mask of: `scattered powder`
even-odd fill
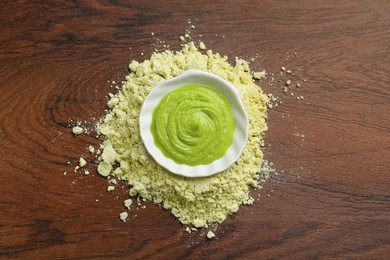
[[[284,66],[282,66],[281,69],[281,76],[283,76],[288,77],[281,88],[283,89],[283,92],[287,94],[287,92],[289,92],[289,96],[293,97],[297,97],[295,99],[299,101],[303,100],[305,98],[297,92],[300,90],[301,84],[301,83],[297,81],[300,80],[300,77],[295,75],[292,71],[293,70],[288,69]],[[295,90],[291,88],[293,87],[293,80],[296,81],[295,86],[296,87]],[[303,82],[307,82],[307,80],[303,78]],[[281,100],[277,103],[282,104]],[[301,71],[301,69],[298,69],[298,71]],[[295,52],[294,55],[296,55]],[[285,74],[283,73],[284,71],[285,73]]]
[[[193,42],[184,45],[181,51],[174,52],[167,50],[160,53],[154,53],[149,59],[142,62],[132,61],[129,67],[131,71],[118,94],[111,96],[108,106],[112,109],[105,117],[102,123],[97,127],[98,133],[104,136],[104,140],[101,146],[102,152],[98,157],[98,172],[103,176],[108,176],[128,182],[131,187],[129,192],[130,196],[137,196],[144,201],[149,200],[159,204],[168,210],[184,224],[191,224],[197,228],[204,227],[211,223],[221,223],[229,215],[237,212],[241,204],[252,204],[253,200],[249,195],[249,187],[258,187],[260,175],[263,179],[270,173],[263,160],[263,154],[261,150],[262,136],[267,129],[265,120],[269,99],[254,82],[253,75],[246,61],[236,58],[234,67],[227,62],[227,56],[223,56],[208,49],[205,53],[199,51]],[[146,151],[139,133],[139,115],[144,99],[153,88],[162,81],[175,77],[190,68],[211,72],[232,83],[239,91],[249,118],[249,137],[246,146],[239,160],[226,170],[210,177],[202,178],[188,178],[172,174],[157,164]],[[126,212],[121,212],[120,220],[126,220],[128,216]]]

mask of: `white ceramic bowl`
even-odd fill
[[[171,172],[180,175],[188,177],[205,177],[213,175],[226,169],[234,163],[240,156],[246,144],[248,137],[248,130],[249,124],[247,115],[241,100],[238,90],[231,84],[220,77],[210,73],[193,69],[184,72],[180,75],[172,79],[167,80],[157,85],[149,94],[145,99],[140,114],[140,129],[141,137],[147,150],[157,163]],[[210,164],[204,165],[191,166],[177,163],[171,159],[164,156],[160,149],[155,146],[153,136],[150,130],[153,112],[155,108],[160,102],[165,95],[174,90],[190,84],[204,84],[215,88],[225,95],[225,96],[230,103],[234,113],[235,119],[235,126],[233,142],[223,157],[214,161]]]

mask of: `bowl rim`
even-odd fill
[[[163,81],[156,85],[149,93],[146,97],[142,105],[139,116],[139,127],[141,138],[146,149],[153,159],[161,166],[170,172],[181,176],[194,178],[199,177],[207,177],[222,172],[228,168],[239,159],[246,145],[248,139],[249,125],[249,121],[239,91],[234,85],[222,78],[212,73],[194,69],[190,69],[185,71],[176,77]],[[177,163],[173,160],[164,156],[160,149],[155,146],[153,136],[150,130],[153,112],[155,108],[160,102],[164,96],[174,90],[190,84],[204,84],[215,88],[221,92],[227,99],[232,107],[235,119],[235,127],[232,145],[228,149],[222,157],[206,165],[201,165],[191,166]]]

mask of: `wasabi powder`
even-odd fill
[[[236,212],[241,204],[252,204],[254,199],[249,196],[249,188],[258,186],[259,176],[266,176],[268,172],[263,163],[263,154],[260,148],[262,141],[262,136],[267,129],[265,121],[266,117],[268,98],[254,82],[248,63],[244,60],[236,59],[234,67],[229,64],[226,56],[222,56],[209,50],[200,52],[193,42],[184,45],[181,51],[174,52],[167,50],[160,53],[153,53],[150,59],[142,62],[132,61],[129,66],[131,71],[118,94],[112,97],[108,102],[111,112],[105,116],[103,121],[98,127],[98,132],[105,137],[101,148],[102,152],[99,158],[98,172],[102,175],[126,181],[131,187],[129,192],[130,196],[138,196],[144,199],[160,204],[167,209],[184,224],[191,224],[197,228],[206,226],[210,223],[221,223],[230,214]],[[249,119],[249,136],[246,147],[238,160],[226,170],[210,177],[202,178],[188,178],[172,174],[156,163],[147,152],[140,137],[139,126],[139,116],[141,107],[146,96],[156,85],[163,81],[177,76],[191,68],[210,72],[221,77],[236,86],[240,94]]]

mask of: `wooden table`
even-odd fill
[[[95,1],[8,1],[0,6],[0,258],[47,259],[59,258],[82,259],[98,258],[157,259],[262,259],[341,258],[384,259],[390,256],[390,1],[385,1]],[[117,219],[129,187],[118,188],[111,193],[107,193],[107,181],[96,173],[96,167],[90,167],[91,175],[86,176],[72,172],[80,155],[87,153],[86,147],[100,143],[93,135],[73,136],[70,129],[78,120],[92,126],[105,114],[107,95],[117,91],[111,82],[124,80],[129,62],[134,59],[142,61],[153,52],[158,38],[175,50],[181,49],[179,38],[191,24],[195,25],[192,34],[195,41],[201,40],[212,50],[228,55],[232,62],[236,56],[246,59],[256,58],[250,67],[255,70],[265,69],[268,73],[268,79],[261,81],[264,90],[277,96],[283,103],[269,112],[265,152],[275,171],[262,190],[251,191],[256,200],[253,206],[242,206],[239,212],[217,227],[216,239],[208,240],[203,231],[188,234],[183,227],[169,212],[149,203],[130,214],[130,220],[124,223]],[[288,79],[301,84],[299,88],[284,93],[283,86]],[[282,65],[294,74],[281,73]],[[296,100],[297,94],[305,99]]]

